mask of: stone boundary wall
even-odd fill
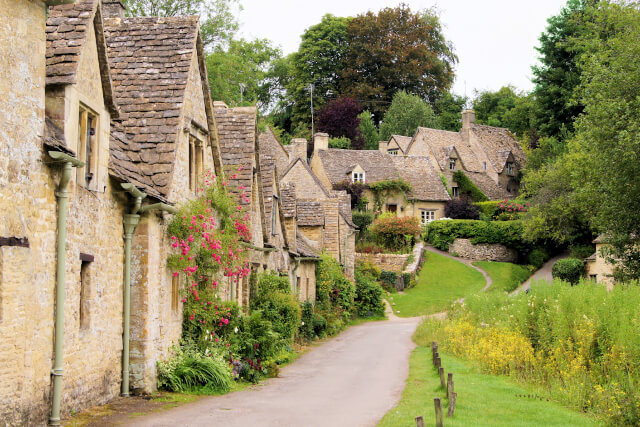
[[[393,254],[377,254],[355,253],[356,261],[367,261],[372,263],[382,269],[382,270],[391,271],[398,273],[402,272],[409,256],[408,254],[401,255]]]
[[[512,249],[500,244],[472,244],[470,239],[455,239],[453,243],[449,245],[449,253],[467,259],[506,262],[516,262],[518,258],[518,254],[516,250]]]
[[[412,278],[418,273],[422,265],[424,253],[424,243],[419,241],[414,247],[412,253],[414,258],[411,264],[407,265],[407,266],[403,272],[405,274],[410,274]]]

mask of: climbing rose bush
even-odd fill
[[[373,236],[379,243],[392,250],[398,250],[408,245],[412,237],[419,236],[421,229],[418,219],[414,217],[398,217],[394,215],[380,215],[374,222],[371,228],[371,232]]]

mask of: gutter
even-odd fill
[[[262,252],[273,252],[277,251],[277,248],[258,247],[246,242],[240,242],[241,245],[250,249]]]
[[[124,214],[123,220],[125,247],[124,285],[123,308],[123,343],[122,366],[122,373],[121,396],[129,396],[129,371],[130,349],[130,301],[131,279],[131,243],[133,234],[139,222],[141,214],[155,210],[159,210],[174,214],[178,212],[176,208],[163,203],[158,203],[141,207],[142,201],[147,195],[132,184],[125,183],[120,186],[133,197],[135,203],[130,214]]]
[[[52,406],[49,424],[53,426],[60,426],[60,409],[62,390],[63,362],[64,320],[66,249],[66,223],[68,194],[67,187],[71,177],[72,168],[83,168],[85,163],[65,153],[58,151],[49,151],[48,153],[51,158],[63,164],[62,173],[58,186],[55,192],[58,208],[56,238],[56,282],[55,335],[54,366],[51,372],[53,379]]]

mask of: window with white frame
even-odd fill
[[[352,175],[352,182],[354,183],[358,182],[363,183],[365,182],[365,173],[363,172],[353,172]]]
[[[456,166],[456,159],[454,158],[450,158],[449,165],[449,169],[451,170],[455,170]]]
[[[421,221],[422,225],[425,225],[435,220],[435,210],[423,210],[425,209],[421,210]]]

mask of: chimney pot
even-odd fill
[[[119,0],[103,0],[102,3],[103,18],[118,18],[123,19],[125,18],[126,8],[123,3]]]
[[[379,151],[385,153],[387,153],[388,145],[388,141],[379,141],[378,146],[379,144]]]

